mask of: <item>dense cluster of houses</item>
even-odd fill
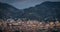
[[[45,31],[43,32],[47,31],[45,32],[50,32],[54,30],[60,31],[60,22],[58,21],[54,21],[56,22],[51,21],[46,23],[47,22],[34,20],[23,21],[19,19],[20,20],[15,21],[11,19],[10,19],[6,21],[0,20],[0,29],[1,29],[5,32],[13,32],[17,30],[20,32],[37,32],[42,31],[40,32]]]

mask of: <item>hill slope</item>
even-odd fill
[[[55,20],[56,18],[60,19],[60,12],[59,14],[60,10],[60,2],[51,2],[48,1],[44,2],[41,4],[34,6],[36,7],[32,7],[25,9],[24,8],[25,12],[24,17],[31,19],[44,20]]]
[[[21,18],[19,19],[24,18],[34,20],[56,20],[56,17],[59,21],[60,19],[60,2],[51,2],[47,1],[45,2],[44,2],[40,4],[35,6],[36,7],[31,7],[26,9],[20,10],[8,4],[4,3],[0,3],[0,18],[2,19],[6,18],[6,19],[10,18],[14,18],[12,19],[17,18]]]
[[[11,5],[4,3],[0,3],[0,18],[2,19],[7,18],[5,19],[12,18],[20,18],[23,13],[23,11],[16,8]]]

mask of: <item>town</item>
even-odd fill
[[[60,22],[58,21],[52,22],[54,21],[47,22],[34,20],[23,21],[19,19],[16,21],[15,21],[11,19],[10,19],[6,21],[0,20],[0,30],[2,30],[2,32],[51,32],[55,31],[59,32],[60,30]]]

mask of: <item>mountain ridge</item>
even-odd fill
[[[43,3],[35,6],[35,7],[30,7],[31,8],[25,9],[27,11],[30,13],[33,11],[34,13],[38,15],[39,14],[39,16],[36,16],[36,17],[40,18],[39,16],[41,16],[43,18],[47,17],[47,19],[53,20],[52,19],[50,19],[52,17],[52,18],[59,18],[57,14],[59,14],[60,15],[60,13],[58,13],[60,11],[60,2],[50,2],[50,1],[43,2]],[[50,16],[52,16],[50,17]],[[57,11],[56,10],[57,10]],[[30,11],[30,12],[29,12]],[[35,12],[36,12],[36,13]],[[27,14],[27,13],[26,14]],[[35,18],[35,17],[34,17]]]
[[[24,18],[32,20],[56,20],[56,19],[60,20],[60,2],[53,2],[47,1],[45,2],[44,2],[40,4],[35,6],[36,7],[31,7],[26,9],[20,10],[8,4],[7,5],[3,4],[3,6],[0,2],[0,12],[1,10],[0,15],[1,15],[0,18],[4,19],[2,18],[8,18],[6,19],[10,18],[14,18],[12,19],[17,18],[17,19],[20,18],[20,19]],[[7,7],[8,5],[8,9]],[[1,8],[1,6],[2,6],[2,7]],[[7,10],[8,10],[8,11],[7,12]]]
[[[20,10],[16,8],[11,5],[5,3],[1,3],[0,1],[0,18],[2,19],[6,18],[6,19],[10,18],[21,17],[16,14],[21,14],[19,15],[23,14],[23,11]]]

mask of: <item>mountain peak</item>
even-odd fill
[[[1,3],[0,1],[0,19],[4,19],[4,18],[8,19],[9,18],[13,18],[20,17],[23,12],[23,11],[20,10],[16,8],[11,5],[5,3]],[[19,13],[20,16],[18,16]]]
[[[0,3],[1,4],[0,7],[0,18],[3,18],[1,19],[6,18],[24,18],[34,20],[56,20],[56,18],[60,20],[60,2],[53,2],[47,1],[42,3],[38,5],[37,5],[34,7],[29,7],[31,8],[24,9],[24,13],[18,9],[17,9],[14,7],[8,4],[2,3],[4,4]]]
[[[41,19],[51,20],[55,20],[55,18],[60,18],[58,16],[60,15],[59,11],[60,13],[60,2],[53,2],[47,1],[42,3],[38,5],[37,5],[34,7],[26,9],[25,13],[26,12],[27,15],[28,13],[27,17],[29,14],[29,13],[33,13],[28,17],[26,18],[32,18],[30,19],[34,18],[32,19],[37,19],[41,20],[39,19],[43,20]]]
[[[38,5],[35,6],[46,5],[60,5],[60,2],[56,2],[46,1]]]

